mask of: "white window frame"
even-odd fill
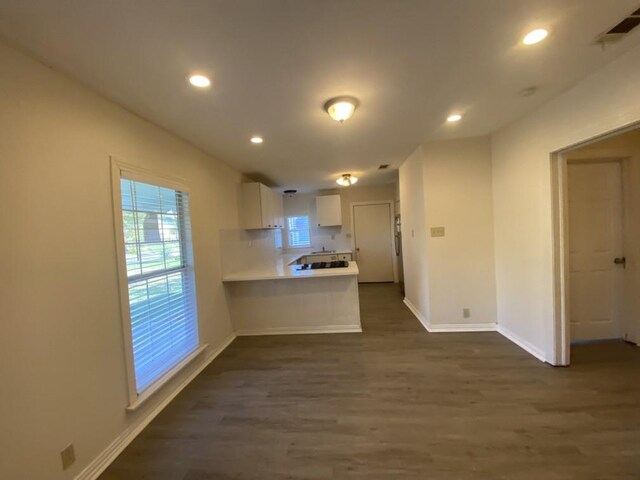
[[[156,173],[149,170],[128,164],[112,156],[111,161],[112,192],[118,271],[119,290],[121,310],[121,315],[127,375],[128,401],[127,411],[135,411],[149,398],[204,351],[209,346],[201,341],[197,348],[165,373],[153,383],[141,392],[137,392],[136,383],[129,299],[129,285],[127,273],[122,206],[121,177],[133,180],[181,191],[188,194],[190,190],[186,182],[181,179]],[[197,313],[197,301],[194,306]],[[198,330],[200,333],[200,326],[198,321]]]
[[[310,248],[312,244],[311,239],[311,227],[310,223],[311,219],[309,214],[302,214],[300,215],[290,215],[286,217],[286,239],[287,247],[291,249],[306,248]],[[290,233],[291,231],[289,227],[289,219],[297,217],[307,217],[308,228],[309,240],[309,245],[291,245],[290,240]]]

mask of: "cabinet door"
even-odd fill
[[[316,197],[316,205],[317,223],[319,227],[332,226],[339,226],[342,224],[340,195],[329,195],[325,196],[320,196]]]
[[[261,184],[260,185],[260,200],[261,204],[262,224],[262,228],[275,228],[274,201],[273,196],[273,192],[267,187]]]
[[[273,191],[273,198],[272,196],[273,204],[273,208],[275,228],[280,228],[280,229],[284,228],[283,198],[283,196],[279,192]]]
[[[319,262],[329,262],[333,261],[337,259],[337,255],[314,255],[312,256],[308,256],[307,258],[310,263]]]
[[[245,183],[241,185],[241,191],[240,216],[242,227],[246,229],[260,229],[264,228],[263,223],[263,219],[261,205],[261,199],[260,184],[256,183]]]

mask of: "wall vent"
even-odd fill
[[[640,9],[638,9],[631,14],[623,19],[617,24],[606,32],[600,35],[596,39],[596,43],[603,44],[619,41],[632,31],[636,27],[640,24]]]
[[[378,170],[381,170],[388,169],[390,165],[388,164],[383,164],[378,167]]]

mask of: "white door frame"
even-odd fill
[[[584,147],[590,144],[614,137],[640,127],[639,123],[599,136],[555,152],[551,152],[552,211],[553,233],[553,271],[554,305],[554,319],[552,344],[553,348],[552,357],[547,361],[556,366],[570,366],[570,341],[569,320],[570,316],[569,261],[568,192],[567,180],[568,176],[566,154],[573,150]],[[623,190],[626,184],[625,165],[631,157],[632,153],[619,152],[615,155],[585,155],[580,161],[617,161],[622,162]],[[623,211],[625,208],[625,197],[623,191]]]
[[[389,253],[391,256],[393,273],[394,283],[398,283],[398,273],[397,262],[395,254],[394,235],[393,237],[394,229],[394,200],[374,200],[372,201],[365,201],[351,202],[350,205],[351,227],[352,232],[351,239],[351,245],[355,261],[356,254],[355,235],[355,224],[354,220],[355,216],[354,207],[359,206],[389,204],[389,210],[390,236]]]

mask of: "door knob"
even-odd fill
[[[614,264],[623,266],[623,268],[626,268],[626,257],[619,257],[614,259]]]
[[[358,248],[356,248],[356,251],[358,252],[361,250]]]

